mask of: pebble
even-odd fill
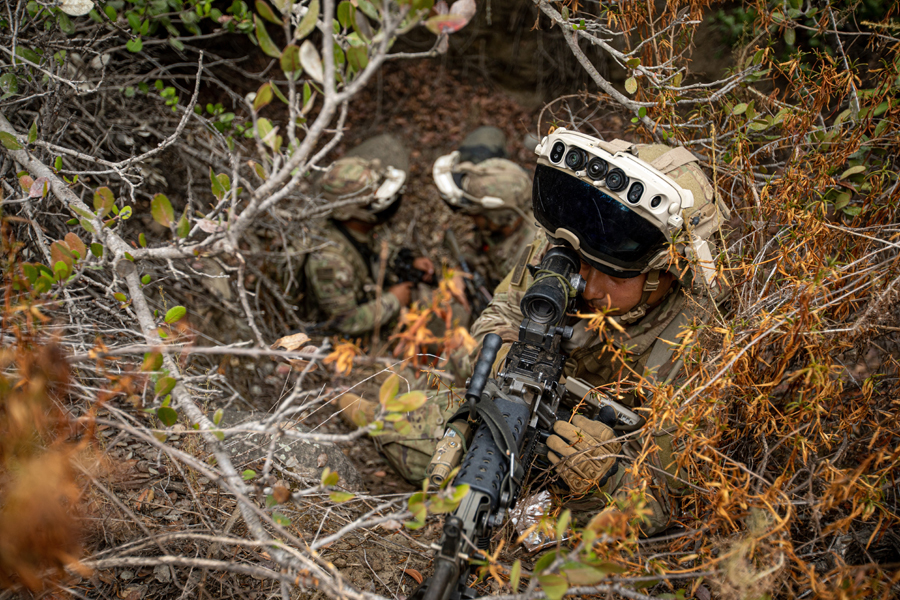
[[[119,577],[123,580],[127,581],[133,579],[135,574],[132,571],[128,570],[123,570],[122,572],[121,570]]]
[[[171,572],[168,566],[164,565],[157,565],[154,569],[154,577],[158,582],[163,583],[169,583],[172,579]]]

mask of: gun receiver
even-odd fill
[[[466,394],[470,422],[474,418],[474,435],[454,480],[453,485],[469,484],[470,490],[453,514],[447,517],[440,543],[435,546],[435,572],[410,597],[415,600],[460,600],[474,597],[473,591],[466,586],[469,573],[469,553],[472,548],[487,549],[492,529],[502,524],[515,503],[524,482],[526,471],[545,432],[551,428],[566,388],[560,384],[567,356],[560,348],[562,341],[572,338],[573,328],[560,326],[577,293],[583,290],[584,281],[578,274],[580,263],[578,255],[570,248],[558,247],[548,251],[521,303],[524,319],[520,325],[518,340],[512,344],[501,371],[493,378],[488,377],[502,342],[500,336],[491,333],[486,336]]]

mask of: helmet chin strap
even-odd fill
[[[658,289],[661,269],[655,269],[648,272],[643,288],[642,295],[638,304],[628,312],[623,315],[616,317],[619,323],[626,324],[630,324],[637,321],[645,316],[649,307],[649,299],[652,293]]]

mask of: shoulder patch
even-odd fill
[[[526,266],[529,262],[537,244],[536,242],[532,242],[521,250],[513,268],[512,277],[510,282],[511,286],[517,286],[521,285],[526,270]]]
[[[316,278],[322,281],[332,281],[335,277],[335,273],[333,267],[320,267],[315,270],[315,274]]]

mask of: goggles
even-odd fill
[[[612,276],[628,278],[664,266],[667,259],[666,245],[673,240],[673,234],[683,226],[682,210],[694,205],[693,195],[655,168],[627,152],[631,145],[620,141],[608,143],[589,136],[561,128],[544,138],[535,151],[539,156],[533,184],[533,204],[535,217],[554,243],[567,242],[592,266]]]
[[[436,160],[433,166],[433,178],[442,198],[452,209],[468,213],[480,214],[483,209],[496,209],[504,207],[506,204],[503,199],[491,196],[478,197],[466,192],[456,180],[456,169],[459,162],[459,151],[455,151],[450,154],[442,156]]]

